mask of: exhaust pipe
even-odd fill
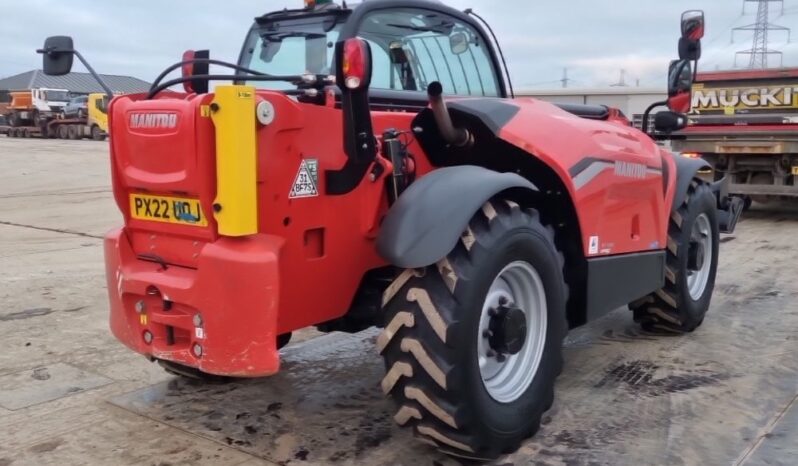
[[[440,82],[435,82],[430,83],[427,90],[429,99],[429,104],[435,118],[437,125],[442,137],[449,144],[461,148],[472,146],[474,141],[471,132],[463,128],[459,128],[454,126],[443,96],[443,88]]]

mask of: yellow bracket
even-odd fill
[[[235,237],[251,235],[258,233],[256,170],[257,166],[255,89],[251,86],[227,85],[216,87],[214,100],[211,106],[211,117],[216,129],[216,152],[217,196],[214,203],[214,216],[218,224],[218,231],[220,235]]]

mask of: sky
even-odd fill
[[[702,9],[706,11],[707,27],[701,69],[712,70],[733,68],[735,51],[751,48],[751,32],[736,33],[732,44],[732,28],[754,23],[757,4],[749,2],[744,15],[742,0],[443,0],[457,9],[472,8],[492,25],[505,51],[515,88],[540,89],[561,87],[564,69],[568,69],[569,87],[607,87],[621,80],[621,70],[625,70],[625,82],[630,86],[665,87],[665,73],[669,60],[676,58],[680,13],[689,9]],[[213,58],[236,62],[245,35],[254,17],[270,11],[301,6],[302,0],[145,0],[123,1],[73,0],[3,0],[0,5],[0,78],[41,67],[40,56],[34,53],[48,35],[72,35],[77,47],[99,73],[129,75],[152,81],[164,68],[180,60],[184,50],[209,48]],[[784,0],[784,16],[776,3],[772,6],[771,23],[794,28],[794,41],[789,44],[785,33],[771,33],[771,48],[784,51],[784,66],[798,66],[798,0]],[[740,57],[740,64],[747,64],[747,57]],[[76,64],[75,71],[83,71],[82,66]]]

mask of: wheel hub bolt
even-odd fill
[[[488,337],[490,346],[493,351],[501,356],[500,362],[506,361],[506,355],[514,355],[520,352],[523,347],[526,340],[527,332],[527,326],[526,317],[524,311],[513,305],[505,305],[495,309],[494,308],[489,325],[490,336]]]
[[[688,252],[688,269],[690,270],[697,271],[702,269],[704,264],[705,256],[705,252],[704,243],[696,241],[691,241],[689,245]]]

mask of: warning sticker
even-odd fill
[[[599,237],[597,236],[592,236],[590,237],[589,246],[589,254],[591,255],[595,255],[599,253]]]
[[[318,196],[318,160],[314,159],[303,159],[289,195],[289,199],[313,197]]]

